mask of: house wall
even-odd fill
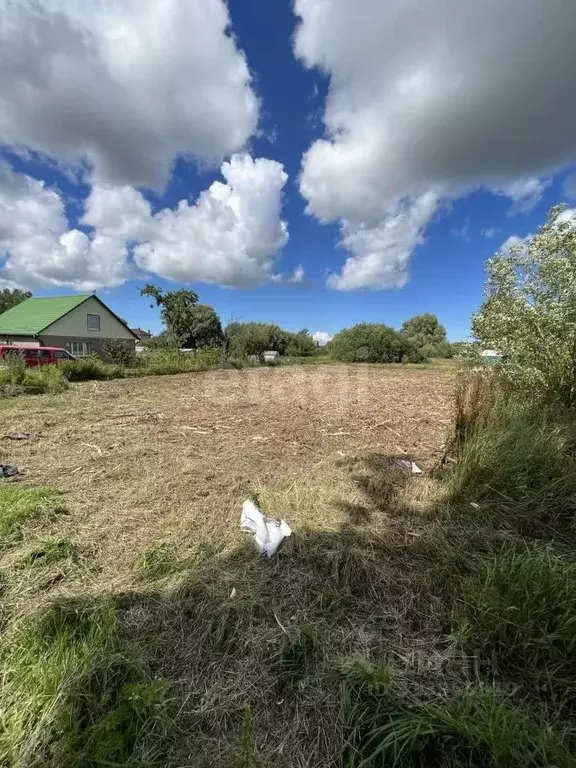
[[[42,340],[46,337],[52,338],[57,337],[73,340],[94,342],[100,339],[120,339],[128,341],[135,345],[135,339],[129,330],[121,323],[103,306],[95,299],[91,297],[51,325],[46,328],[41,335]],[[100,331],[95,331],[88,330],[87,321],[87,314],[95,314],[100,316]],[[61,346],[61,344],[54,344],[43,341],[46,346]]]
[[[0,334],[0,344],[3,343],[13,344],[15,343],[28,345],[33,346],[38,346],[40,343],[38,338],[31,336],[21,336],[6,334]]]
[[[107,358],[102,345],[107,341],[103,338],[97,338],[86,336],[51,336],[40,334],[39,336],[42,346],[60,347],[66,349],[68,342],[89,342],[91,353],[96,354],[103,359]],[[135,350],[135,339],[120,339],[124,344],[131,349]]]

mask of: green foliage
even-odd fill
[[[136,355],[133,343],[126,343],[118,339],[106,339],[103,344],[103,350],[107,360],[114,364],[129,368],[134,367],[136,363]]]
[[[48,488],[38,488],[30,489],[10,484],[0,484],[0,537],[3,538],[12,533],[30,518],[53,507],[56,497],[56,492]]]
[[[393,362],[423,362],[424,358],[408,340],[386,325],[362,323],[341,331],[333,338],[330,348],[330,354],[334,359],[344,362],[388,363]]]
[[[197,304],[189,311],[190,325],[187,337],[183,346],[196,349],[221,348],[224,342],[224,335],[219,317],[215,311],[211,306],[203,304]]]
[[[68,382],[56,365],[44,365],[32,369],[27,372],[24,382],[24,386],[29,393],[48,394],[57,394],[68,390]]]
[[[53,365],[46,365],[27,368],[22,353],[12,353],[3,358],[0,370],[0,394],[11,396],[22,394],[41,394],[45,393],[56,394],[64,391],[68,388],[68,383],[57,366]]]
[[[370,681],[369,669],[359,678],[355,669],[344,680],[344,718],[348,740],[343,761],[347,768],[413,768],[417,766],[441,766],[445,767],[486,766],[493,768],[545,768],[552,766],[567,768],[574,765],[569,742],[560,728],[554,730],[554,722],[517,706],[511,698],[497,691],[476,686],[468,688],[455,695],[424,701],[397,689],[393,682],[386,684],[377,668],[377,677]]]
[[[289,334],[289,339],[286,351],[286,354],[290,356],[305,357],[315,355],[317,350],[316,344],[314,340],[307,329],[303,329],[296,333]]]
[[[226,328],[226,341],[228,353],[233,357],[245,358],[253,355],[260,356],[266,351],[276,351],[281,355],[285,354],[290,340],[290,335],[278,326],[273,324],[251,322],[251,323],[235,323],[229,324]]]
[[[142,340],[140,343],[141,346],[151,349],[170,349],[177,350],[179,347],[179,340],[174,334],[167,330],[163,330],[158,334],[146,340]]]
[[[447,343],[446,333],[445,328],[440,324],[436,315],[429,313],[415,316],[404,322],[401,328],[400,333],[406,338],[418,349],[420,349],[425,346],[432,345],[441,349],[447,348],[439,346]],[[428,356],[441,357],[449,355],[438,354]]]
[[[111,600],[103,600],[95,603],[56,602],[40,615],[26,618],[8,635],[3,638],[0,650],[3,683],[2,700],[3,721],[0,730],[0,760],[7,768],[41,765],[50,768],[101,768],[105,766],[152,766],[158,756],[158,735],[165,698],[165,685],[160,681],[152,681],[143,668],[119,653],[115,609]]]
[[[436,343],[426,343],[423,345],[418,347],[421,354],[427,358],[440,358],[449,359],[454,357],[455,352],[451,344],[447,341],[444,341]]]
[[[32,295],[29,291],[25,291],[18,289],[12,289],[5,288],[0,291],[0,313],[2,313],[24,301],[27,299],[32,297]]]
[[[488,263],[488,276],[485,301],[472,322],[473,333],[484,347],[497,350],[503,355],[504,370],[513,382],[534,397],[541,396],[547,400],[569,406],[576,405],[576,230],[571,219],[563,215],[563,206],[558,206],[550,210],[547,222],[529,239],[496,254]]]
[[[106,380],[116,378],[122,378],[124,375],[124,370],[121,366],[108,364],[95,355],[75,360],[67,360],[59,362],[57,367],[68,381],[76,382],[92,380]]]
[[[198,304],[198,295],[193,291],[184,289],[166,292],[155,286],[149,284],[139,291],[142,296],[148,296],[152,298],[156,305],[160,307],[162,320],[166,327],[171,339],[177,340],[176,346],[180,348],[208,348],[221,346],[224,340],[224,336],[219,318],[213,308],[207,305]]]
[[[175,350],[159,349],[146,356],[141,367],[138,371],[139,375],[167,375],[191,372],[206,371],[218,365],[222,355],[218,349],[202,349],[193,353],[181,353]]]
[[[508,549],[490,559],[480,561],[465,584],[463,595],[455,613],[455,635],[464,651],[492,659],[496,673],[515,679],[527,681],[530,688],[562,697],[576,695],[576,564],[547,547],[527,550]]]

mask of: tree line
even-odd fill
[[[290,332],[273,323],[255,322],[231,322],[224,329],[215,308],[200,302],[197,292],[187,289],[165,291],[149,283],[139,292],[153,301],[151,305],[159,308],[164,329],[145,344],[156,349],[221,349],[230,358],[260,357],[265,351],[277,351],[281,356],[300,357],[312,356],[320,352],[308,329]],[[404,322],[399,332],[381,323],[362,323],[340,331],[323,350],[336,360],[347,362],[422,362],[429,357],[450,357],[455,353],[452,345],[448,342],[445,329],[435,315],[428,313],[413,317]],[[0,311],[5,311],[31,296],[29,292],[5,289],[0,292]]]

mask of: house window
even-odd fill
[[[66,342],[66,349],[75,357],[85,357],[90,356],[91,352],[91,344],[87,342],[76,341]]]
[[[96,314],[87,314],[87,329],[93,331],[100,331],[100,315]]]

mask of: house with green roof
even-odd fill
[[[84,357],[94,354],[104,357],[103,345],[106,340],[112,339],[121,341],[133,349],[139,339],[122,320],[94,294],[40,298],[30,298],[0,314],[0,344],[25,344],[66,348],[73,356]]]

